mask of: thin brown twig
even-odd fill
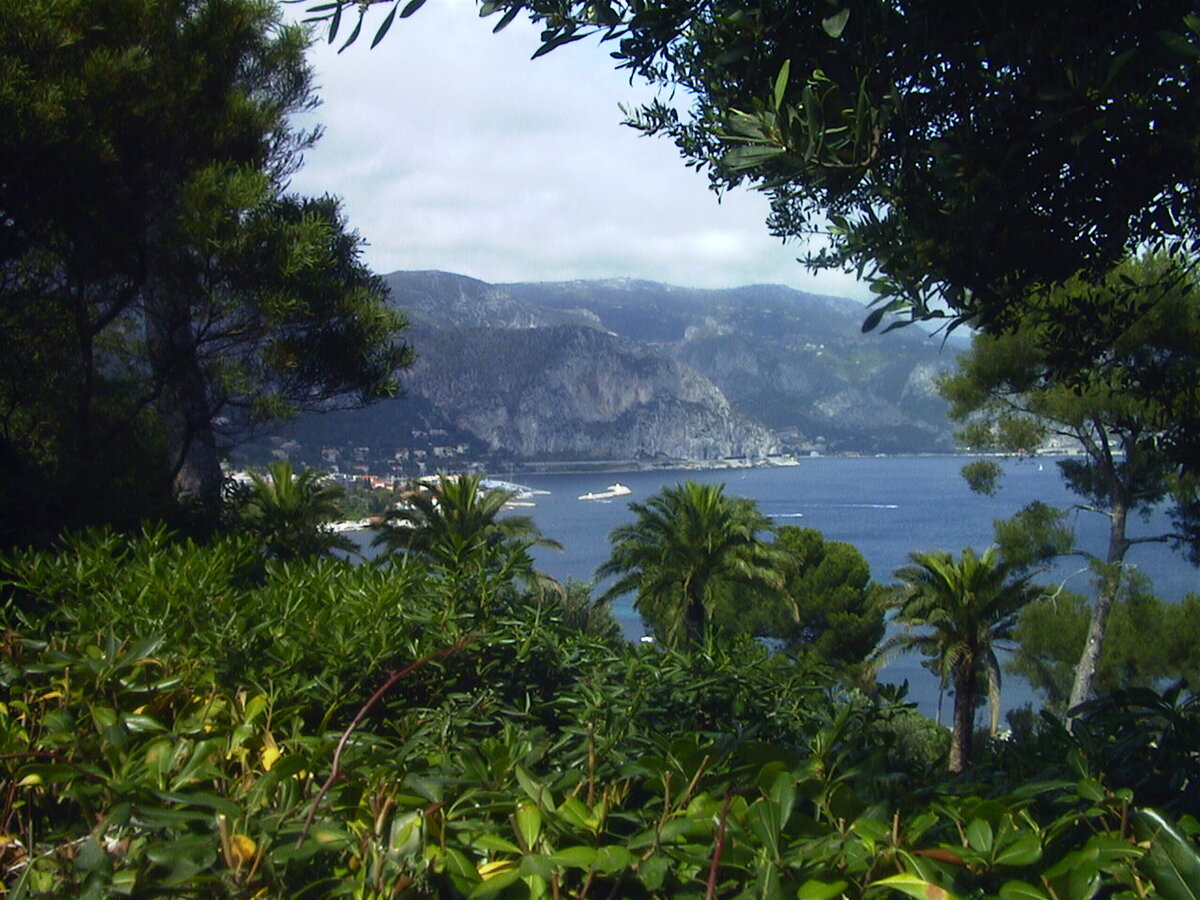
[[[321,802],[333,783],[340,777],[341,757],[345,747],[354,731],[374,705],[398,682],[412,672],[438,658],[456,653],[474,641],[479,635],[473,632],[461,638],[454,644],[414,661],[401,669],[393,671],[380,687],[376,690],[358,711],[339,739],[333,755],[331,772],[316,794],[296,843],[297,847],[301,846],[308,835]]]
[[[727,793],[725,799],[720,818],[707,882],[706,895],[706,900],[715,900],[717,888],[719,866],[725,840],[726,823],[732,799],[732,793]]]

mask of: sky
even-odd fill
[[[716,288],[762,283],[782,284],[811,292],[866,300],[870,293],[849,274],[808,272],[798,260],[804,245],[771,237],[766,226],[767,197],[749,190],[731,191],[718,200],[704,175],[686,167],[669,140],[644,137],[622,124],[621,105],[633,106],[654,96],[645,85],[632,85],[596,40],[581,41],[530,61],[539,44],[537,29],[522,19],[493,35],[494,18],[479,19],[474,0],[430,0],[413,17],[397,21],[377,48],[368,47],[386,8],[369,16],[358,42],[339,54],[320,34],[310,56],[321,106],[298,124],[324,127],[324,137],[292,180],[292,189],[310,195],[330,193],[341,197],[351,226],[368,241],[363,258],[376,271],[442,269],[494,283],[628,277],[691,287]],[[287,17],[299,20],[310,1],[285,8]]]

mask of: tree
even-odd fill
[[[884,635],[884,614],[883,589],[871,581],[869,567],[861,553],[851,544],[827,540],[815,529],[784,526],[775,529],[773,546],[776,565],[782,578],[782,590],[743,599],[739,604],[719,607],[713,612],[717,628],[724,634],[742,633],[778,640],[787,652],[811,658],[840,670],[864,662]]]
[[[221,496],[218,421],[237,431],[296,408],[358,403],[394,390],[394,374],[412,358],[399,336],[404,320],[385,305],[382,283],[359,262],[359,238],[346,230],[335,201],[288,196],[285,182],[316,135],[295,131],[288,116],[313,104],[304,31],[281,25],[274,5],[264,0],[136,0],[128,2],[33,0],[0,8],[0,326],[5,349],[0,398],[8,414],[0,457],[8,478],[33,472],[50,487],[63,471],[72,477],[68,492],[87,493],[105,481],[94,460],[150,428],[175,497],[194,502],[211,525]]]
[[[673,93],[632,117],[635,127],[673,140],[688,165],[707,170],[716,190],[750,184],[772,199],[771,231],[785,238],[821,234],[820,248],[808,256],[810,266],[851,268],[868,277],[881,298],[870,327],[886,312],[907,312],[909,318],[961,317],[991,332],[1031,321],[1058,328],[1058,365],[1063,374],[1090,364],[1137,319],[1125,308],[1055,309],[1056,319],[1044,319],[1032,298],[1080,273],[1098,279],[1125,255],[1149,244],[1195,245],[1200,235],[1200,108],[1192,101],[1200,69],[1200,21],[1193,0],[1154,0],[1038,2],[846,0],[817,4],[774,0],[485,0],[480,12],[500,14],[498,29],[524,11],[544,27],[539,54],[589,35],[599,35],[620,66]],[[371,8],[392,7],[376,36],[417,5],[398,0],[341,1],[312,7],[336,34],[344,10],[364,15]],[[1164,422],[1189,421],[1169,434],[1178,460],[1200,466],[1200,410],[1183,406],[1164,416]],[[1174,386],[1148,379],[1144,388],[1169,405]],[[692,99],[691,113],[681,113],[676,89]]]
[[[1044,590],[1030,583],[1028,574],[1014,577],[1012,568],[1002,560],[996,547],[991,547],[979,558],[971,548],[965,548],[958,562],[945,551],[917,552],[910,554],[911,562],[894,573],[901,583],[893,603],[895,619],[904,629],[880,645],[879,654],[882,658],[897,651],[916,650],[935,660],[939,671],[947,674],[955,695],[949,770],[962,773],[972,757],[973,726],[980,676],[986,677],[992,734],[998,728],[1001,676],[996,650],[1007,649],[1020,610]]]
[[[379,526],[373,545],[383,547],[385,556],[413,556],[436,566],[452,583],[452,594],[471,598],[482,611],[495,600],[488,594],[518,581],[539,585],[549,583],[549,578],[537,572],[528,551],[533,545],[561,549],[560,543],[544,536],[529,515],[503,514],[506,504],[516,495],[512,491],[486,487],[478,474],[439,475],[435,483],[420,482],[402,497]]]
[[[1179,402],[1195,405],[1200,395],[1194,376],[1200,350],[1200,287],[1187,266],[1171,257],[1151,256],[1117,267],[1107,278],[1112,306],[1130,303],[1129,315],[1140,312],[1120,340],[1113,343],[1103,361],[1065,380],[1053,363],[1054,343],[1048,331],[1029,324],[1010,334],[975,336],[971,350],[959,358],[957,371],[939,382],[943,395],[951,402],[950,417],[967,423],[957,437],[966,447],[1033,454],[1053,435],[1083,452],[1058,464],[1068,487],[1085,501],[1081,508],[1109,518],[1108,546],[1102,555],[1076,547],[1072,552],[1089,558],[1102,576],[1087,638],[1078,663],[1069,706],[1074,707],[1089,699],[1105,636],[1109,612],[1119,592],[1127,552],[1139,543],[1172,539],[1197,553],[1193,480],[1179,470],[1164,446],[1159,404],[1143,396],[1138,383],[1148,368],[1185,368],[1193,372],[1188,392]],[[1127,527],[1131,514],[1145,514],[1169,498],[1179,530],[1174,534],[1130,538]],[[1093,296],[1092,286],[1073,282],[1039,302],[1064,309],[1073,306],[1080,295]],[[977,463],[968,473],[976,486],[994,489],[996,463]],[[1158,286],[1173,279],[1177,288],[1163,297]]]
[[[1156,687],[1170,681],[1183,681],[1192,686],[1200,682],[1200,664],[1195,651],[1200,634],[1200,598],[1190,594],[1179,603],[1165,603],[1149,591],[1143,579],[1128,579],[1112,609],[1108,633],[1094,679],[1100,696],[1135,687]],[[1065,712],[1073,681],[1073,673],[1085,641],[1091,616],[1091,604],[1086,597],[1071,591],[1061,591],[1034,602],[1022,610],[1013,635],[1018,647],[1005,669],[1023,677],[1045,697],[1047,708]]]
[[[738,610],[743,604],[740,590],[750,595],[781,590],[782,584],[777,555],[759,535],[770,531],[770,522],[750,499],[726,497],[723,485],[706,485],[688,481],[662,490],[644,503],[630,503],[636,520],[613,530],[609,538],[612,548],[609,558],[597,569],[596,579],[617,578],[601,595],[602,602],[636,592],[634,604],[647,627],[669,646],[704,642],[710,635],[710,624],[718,620],[718,610]]]
[[[245,531],[259,540],[270,555],[285,560],[328,554],[335,549],[353,553],[357,547],[347,536],[330,531],[328,525],[340,516],[338,503],[343,489],[328,481],[324,473],[311,469],[295,472],[289,460],[270,463],[265,473],[251,472],[248,486],[235,492],[234,529],[239,532]]]

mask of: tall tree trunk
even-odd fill
[[[976,671],[973,665],[962,665],[956,671],[954,682],[954,703],[949,768],[951,772],[957,774],[963,772],[972,757],[974,728]]]
[[[216,527],[219,518],[223,478],[212,425],[212,414],[206,378],[198,357],[194,330],[186,302],[172,302],[159,296],[156,302],[147,304],[146,329],[150,360],[160,387],[157,403],[164,431],[173,479],[172,490],[174,498],[186,507],[194,517],[194,524],[200,531],[210,531]]]
[[[1068,711],[1087,701],[1091,697],[1093,684],[1106,633],[1107,620],[1120,589],[1123,574],[1121,565],[1129,545],[1126,530],[1128,503],[1122,498],[1114,502],[1110,522],[1109,545],[1106,560],[1106,570],[1102,579],[1080,660],[1076,667],[1075,676],[1068,704]]]

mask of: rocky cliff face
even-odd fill
[[[506,286],[512,296],[547,309],[585,308],[616,333],[642,342],[703,374],[720,389],[732,407],[772,430],[789,451],[921,452],[950,450],[952,444],[943,402],[934,389],[933,376],[953,364],[955,349],[913,327],[889,333],[862,334],[863,306],[844,299],[809,295],[778,286],[755,286],[719,291],[693,290],[630,280]]]
[[[414,339],[423,356],[405,381],[406,390],[424,399],[456,424],[485,442],[490,450],[525,458],[610,459],[715,459],[732,456],[761,457],[776,451],[776,442],[767,430],[734,411],[718,388],[694,370],[614,335],[581,325],[559,325],[544,328],[516,329],[472,328],[414,332]]]
[[[394,303],[408,315],[419,362],[402,380],[405,396],[355,412],[332,414],[300,425],[304,444],[370,445],[372,454],[397,455],[415,434],[429,437],[429,452],[439,443],[510,458],[595,460],[760,458],[776,452],[912,452],[951,448],[944,406],[933,387],[933,376],[953,363],[953,352],[913,328],[886,334],[862,334],[863,307],[848,300],[808,295],[778,286],[756,286],[723,291],[702,291],[632,280],[496,285],[444,272],[397,272],[387,277]]]

